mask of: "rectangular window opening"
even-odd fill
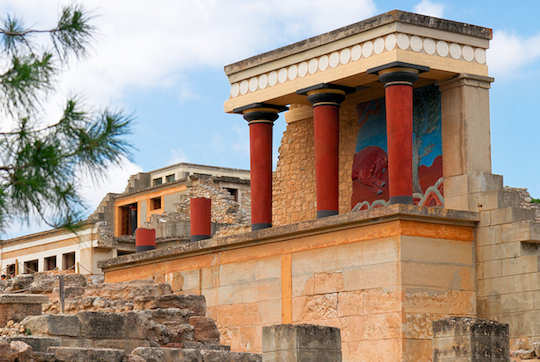
[[[166,183],[171,183],[175,181],[175,175],[173,174],[169,175],[167,175],[166,178]]]
[[[153,186],[157,186],[162,185],[163,181],[164,180],[160,177],[161,178],[156,178],[152,180],[152,184]]]
[[[32,260],[24,262],[24,273],[27,274],[32,274],[38,272],[38,260],[36,259],[34,260]]]
[[[160,209],[162,208],[161,197],[155,197],[157,198],[152,198],[150,201],[150,209],[153,210]]]
[[[238,202],[238,189],[232,188],[225,188],[233,198],[234,200],[234,201]]]
[[[11,264],[7,266],[6,271],[7,275],[11,276],[15,276],[16,268],[15,264]]]
[[[138,225],[137,220],[138,220],[138,216],[137,203],[126,205],[120,207],[121,224],[120,225],[120,235],[134,235],[136,229]]]
[[[69,253],[63,254],[62,259],[63,257],[63,270],[75,270],[75,252],[73,252]]]
[[[57,267],[57,259],[56,255],[54,256],[47,257],[44,259],[45,269],[46,271],[55,270]]]

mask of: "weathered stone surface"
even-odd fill
[[[499,360],[509,360],[509,326],[495,321],[483,320],[474,318],[456,317],[451,317],[438,320],[433,322],[433,362],[463,358],[470,359],[470,361]]]
[[[24,342],[18,341],[12,341],[0,340],[0,362],[28,362],[32,361],[32,348]]]
[[[126,337],[126,333],[125,324],[126,320],[125,316],[113,313],[97,312],[85,312],[87,311],[77,313],[77,317],[80,322],[80,335],[83,337],[99,339],[120,339]]]
[[[12,280],[11,286],[6,290],[10,291],[15,291],[28,289],[34,280],[34,278],[33,274],[22,274],[18,275],[14,278]]]
[[[51,293],[56,285],[58,280],[58,276],[50,273],[35,273],[33,276],[33,281],[29,287],[29,291],[36,294],[45,293]]]
[[[202,316],[206,315],[206,304],[205,297],[201,295],[182,295],[170,294],[168,295],[163,295],[156,299],[155,304],[155,308],[170,308],[187,309],[192,311],[193,315]]]
[[[8,341],[18,341],[23,342],[32,347],[33,352],[47,352],[49,347],[60,346],[60,342],[61,342],[60,338],[51,337],[33,336],[18,336],[16,337],[9,337],[5,339]]]
[[[290,360],[295,361],[325,361],[340,362],[342,358],[340,329],[336,328],[304,324],[296,325],[285,324],[263,327],[263,359],[270,361]]]
[[[198,316],[194,316],[189,319],[189,324],[193,326],[194,330],[194,337],[197,341],[214,343],[218,343],[220,335],[216,323],[211,318]]]
[[[24,319],[21,323],[24,327],[30,330],[33,335],[64,336],[77,337],[81,335],[81,323],[77,316],[69,315],[41,315],[39,316],[31,316]]]
[[[41,304],[46,303],[49,301],[48,297],[30,294],[0,294],[0,304]]]
[[[4,294],[0,296],[0,327],[4,326],[9,321],[19,322],[27,316],[30,315],[40,315],[42,312],[42,303],[46,303],[49,299],[45,296],[43,296],[28,294]]]
[[[86,362],[90,361],[111,362],[122,362],[125,356],[124,351],[119,349],[97,348],[88,348],[66,347],[51,347],[48,351],[53,352],[57,360],[68,362]]]

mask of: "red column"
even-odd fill
[[[251,189],[251,216],[253,229],[259,229],[271,227],[272,221],[272,135],[273,121],[257,120],[249,121],[250,147],[250,167]]]
[[[196,198],[190,198],[190,221],[191,241],[196,241],[204,239],[207,239],[211,237],[211,199],[202,197]]]
[[[413,84],[418,78],[418,73],[428,71],[429,67],[400,62],[395,62],[370,69],[366,72],[376,74],[385,87],[386,120],[387,130],[387,142],[389,189],[389,203],[400,203],[409,204],[413,202],[413,178],[412,146],[413,136]]]
[[[255,103],[242,107],[236,108],[234,112],[243,114],[244,118],[248,121],[250,138],[250,170],[251,192],[251,212],[252,230],[257,230],[270,227],[272,226],[272,135],[273,123],[278,117],[278,113],[288,109],[287,107],[262,103]]]
[[[412,126],[413,116],[412,91],[412,82],[411,85],[403,85],[399,84],[386,86],[385,91],[387,134],[389,190],[390,203],[412,203],[412,195],[413,191],[412,180],[412,148],[413,130]]]
[[[135,236],[136,252],[141,252],[150,250],[154,250],[156,247],[156,236],[155,229],[137,228],[135,232]]]
[[[339,107],[341,103],[345,98],[346,93],[350,93],[354,90],[348,87],[332,84],[322,83],[314,86],[298,90],[297,94],[306,95],[313,106],[316,183],[317,218],[321,218],[338,214],[339,206]]]
[[[315,106],[313,110],[314,128],[315,164],[316,174],[317,218],[338,214],[339,191],[339,107],[336,105],[325,105]]]

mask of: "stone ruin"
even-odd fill
[[[206,316],[206,304],[204,296],[174,294],[170,285],[147,280],[110,284],[104,283],[102,277],[76,274],[64,274],[64,314],[59,299],[59,276],[54,273],[38,273],[31,275],[21,275],[0,285],[0,321],[0,361],[199,361],[262,361],[261,354],[231,352],[230,347],[219,344],[220,334],[214,321]]]

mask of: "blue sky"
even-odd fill
[[[537,19],[540,3],[535,1],[521,1],[510,4],[506,1],[445,1],[317,0],[227,0],[162,0],[151,5],[145,0],[87,0],[81,2],[96,15],[95,22],[99,30],[88,59],[71,67],[60,80],[58,94],[52,97],[47,111],[54,115],[64,95],[75,92],[83,94],[87,103],[97,107],[108,106],[119,107],[136,116],[130,141],[136,148],[132,159],[111,170],[107,178],[99,184],[83,182],[83,193],[92,209],[107,191],[123,191],[128,175],[141,170],[150,170],[181,161],[249,169],[248,128],[240,116],[223,114],[223,103],[229,96],[229,85],[223,70],[223,65],[343,26],[392,9],[412,11],[493,28],[495,36],[488,54],[490,73],[496,80],[491,89],[491,131],[493,172],[504,175],[505,185],[528,188],[533,197],[540,197],[540,170],[538,166],[540,121],[537,109],[540,97],[540,30]],[[13,12],[35,26],[50,25],[64,1],[21,0],[4,0],[0,5],[0,13]],[[274,153],[275,157],[285,122],[281,117],[274,126]],[[40,225],[34,224],[29,227],[13,227],[9,235],[39,230]]]

